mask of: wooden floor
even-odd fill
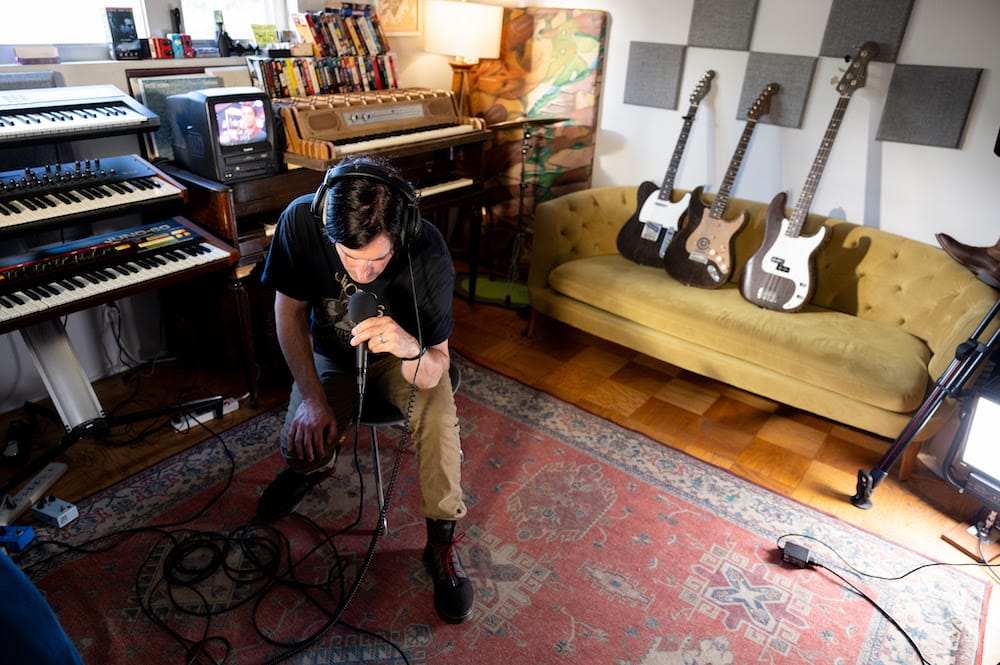
[[[875,466],[891,442],[775,403],[685,371],[539,316],[531,338],[526,336],[527,316],[511,309],[456,299],[452,349],[469,359],[821,511],[942,561],[967,562],[972,560],[941,537],[961,527],[977,508],[921,463],[905,483],[894,472],[873,492],[874,509],[863,511],[851,505],[858,470]],[[69,471],[50,492],[72,503],[203,439],[203,433],[176,434],[163,418],[112,430],[116,444],[84,437],[58,458],[69,463]],[[116,413],[146,409],[211,395],[242,397],[246,390],[242,370],[196,370],[179,360],[142,367],[128,375],[98,381],[94,386],[105,409]],[[238,411],[210,424],[220,430],[282,403],[287,396],[287,376],[272,370],[263,380],[257,406],[244,399]],[[50,449],[62,436],[61,426],[41,418],[35,431],[36,449]],[[986,665],[1000,661],[1000,648],[988,637]],[[0,433],[5,432],[10,419],[25,416],[20,410],[0,416]],[[0,483],[19,469],[0,467]],[[1000,626],[999,611],[992,611],[991,624]]]

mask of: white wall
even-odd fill
[[[935,245],[934,233],[942,230],[969,244],[992,245],[1000,235],[1000,158],[992,154],[1000,122],[1000,46],[1000,4],[994,0],[915,0],[898,58],[900,63],[979,68],[984,69],[959,149],[876,141],[876,134],[894,65],[876,62],[869,65],[867,84],[852,97],[810,210],[874,226]],[[622,103],[631,41],[685,44],[694,0],[537,0],[532,6],[599,9],[611,16],[594,185],[635,184],[647,179],[660,184],[675,146],[691,92],[707,68],[718,72],[708,96],[701,102],[674,185],[686,189],[705,184],[713,192],[722,178],[744,126],[746,109],[737,108],[747,57],[745,52],[698,48],[687,49],[678,110],[665,110]],[[801,128],[785,128],[759,123],[732,195],[769,202],[777,192],[788,191],[790,206],[800,193],[838,99],[833,83],[843,75],[843,60],[823,57],[818,61]],[[832,0],[759,0],[751,51],[817,56]],[[394,37],[393,46],[402,54],[404,84],[431,87],[450,87],[450,71],[445,58],[421,53],[419,37]]]

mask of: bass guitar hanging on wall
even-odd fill
[[[732,271],[733,239],[748,219],[744,211],[736,219],[729,221],[724,219],[733,186],[747,151],[750,140],[758,119],[769,112],[771,97],[781,91],[778,83],[769,83],[747,111],[747,121],[719,190],[714,199],[711,207],[707,210],[701,198],[702,188],[698,187],[691,194],[685,225],[680,229],[666,249],[664,257],[664,266],[668,274],[685,285],[707,288],[718,288],[728,281]]]
[[[800,196],[790,218],[784,217],[787,194],[783,192],[776,195],[768,207],[762,244],[745,265],[740,282],[740,291],[745,299],[764,308],[788,312],[799,311],[807,304],[815,288],[815,254],[827,238],[828,229],[822,226],[813,236],[802,236],[801,232],[830,152],[852,94],[865,85],[867,64],[879,53],[878,44],[868,41],[860,49],[836,87],[840,96]]]
[[[664,252],[678,229],[681,217],[687,209],[688,193],[679,202],[672,202],[673,184],[699,103],[709,91],[715,74],[714,70],[706,70],[690,98],[691,104],[685,116],[680,134],[662,184],[658,189],[654,182],[644,182],[639,185],[637,193],[638,208],[621,229],[617,237],[617,248],[622,256],[642,265],[662,267]]]

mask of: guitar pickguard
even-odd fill
[[[721,276],[728,277],[732,269],[730,253],[730,247],[734,234],[741,229],[747,219],[745,214],[731,221],[712,218],[706,209],[700,222],[688,237],[685,247],[690,260],[702,263],[710,263],[714,265]]]
[[[737,219],[730,221],[713,218],[710,209],[705,208],[701,196],[702,188],[698,187],[691,192],[686,221],[666,250],[663,263],[667,273],[682,284],[703,288],[719,288],[728,282],[732,269],[732,239],[746,221],[746,213],[741,213]]]
[[[760,270],[767,275],[752,290],[757,301],[769,303],[782,310],[793,311],[801,308],[813,290],[813,281],[812,256],[825,240],[827,230],[825,226],[812,236],[791,236],[787,234],[789,219],[782,219],[780,231],[772,245],[764,252],[759,261]]]
[[[638,214],[638,220],[644,225],[641,237],[645,240],[655,241],[659,238],[658,254],[662,259],[667,247],[678,230],[680,220],[688,207],[689,194],[684,194],[678,202],[673,202],[661,199],[658,195],[659,189],[649,195],[643,203]]]

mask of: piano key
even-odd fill
[[[422,199],[442,193],[474,185],[475,181],[471,178],[458,178],[458,179],[446,181],[420,188],[416,190]]]
[[[148,117],[129,108],[121,107],[106,107],[102,109],[95,109],[96,113],[87,115],[77,114],[72,117],[56,117],[43,112],[27,113],[0,113],[3,121],[0,125],[0,141],[12,138],[18,139],[51,137],[95,130],[116,130],[145,125],[148,121]]]
[[[478,131],[473,125],[458,124],[434,129],[400,133],[388,136],[342,143],[334,146],[335,152],[339,155],[344,155],[412,144],[421,141],[445,138]]]
[[[0,209],[0,229],[38,221],[57,219],[65,216],[96,212],[115,207],[146,203],[182,196],[184,191],[165,180],[150,178],[124,182],[135,187],[117,192],[107,188],[86,186],[61,192],[70,200],[64,202],[61,197],[55,198],[40,199],[38,195],[13,196],[4,200]]]
[[[120,290],[155,279],[183,272],[202,265],[229,259],[230,253],[204,241],[184,252],[184,257],[171,262],[155,255],[134,258],[116,265],[126,268],[121,271],[108,266],[82,270],[70,277],[79,284],[76,289],[67,289],[58,283],[66,277],[25,287],[18,287],[0,294],[0,323],[5,323],[61,305],[77,302],[96,297],[106,296]]]

